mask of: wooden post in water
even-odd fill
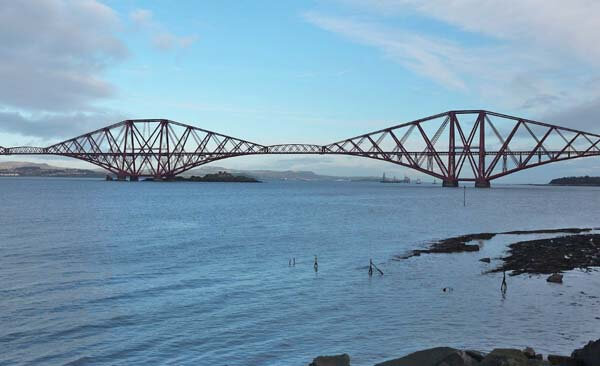
[[[463,205],[465,208],[466,204],[466,186],[463,186]]]

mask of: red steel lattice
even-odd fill
[[[491,180],[519,171],[554,162],[577,158],[600,155],[600,135],[483,110],[461,110],[447,112],[325,145],[301,144],[263,145],[164,119],[128,120],[46,147],[0,147],[0,155],[61,155],[80,159],[104,168],[122,178],[136,179],[144,176],[160,178],[172,177],[192,168],[218,160],[237,156],[267,154],[328,154],[360,156],[389,162],[410,168],[440,179],[448,186],[457,186],[459,181],[474,181],[477,187],[488,187]]]

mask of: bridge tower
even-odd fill
[[[456,176],[456,159],[455,136],[455,128],[456,116],[454,112],[450,112],[449,117],[449,137],[448,164],[448,173],[446,179],[443,180],[442,187],[458,187],[458,180]]]
[[[486,169],[486,154],[485,133],[486,117],[484,112],[479,112],[478,118],[479,132],[478,165],[477,176],[475,182],[475,188],[490,188],[490,181],[486,179],[485,175]]]

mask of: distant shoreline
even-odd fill
[[[567,186],[600,186],[600,177],[582,176],[573,176],[569,177],[556,178],[550,181],[548,185]]]

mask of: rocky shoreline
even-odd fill
[[[457,253],[464,252],[479,251],[479,245],[466,243],[474,241],[491,239],[497,235],[502,235],[545,234],[560,233],[577,234],[594,230],[594,228],[564,228],[560,229],[521,230],[514,231],[487,233],[482,233],[470,234],[447,238],[437,241],[431,243],[428,249],[416,249],[411,251],[407,254],[395,257],[396,260],[406,259],[423,254],[444,253]]]
[[[600,267],[600,234],[586,234],[584,235],[574,235],[518,242],[509,245],[509,255],[502,258],[503,264],[490,272],[511,271],[511,275],[528,274],[551,274],[576,269],[591,270],[590,267]]]
[[[509,245],[508,256],[497,258],[503,263],[498,267],[486,273],[510,271],[510,275],[531,274],[551,274],[547,281],[562,283],[561,272],[576,269],[591,271],[591,267],[600,267],[600,234],[589,233],[599,228],[565,228],[563,229],[552,229],[471,234],[452,237],[434,242],[426,249],[413,250],[406,255],[396,256],[394,260],[403,260],[423,254],[471,252],[479,251],[479,245],[470,243],[490,239],[499,234],[519,235],[524,234],[573,234],[543,239],[521,241]],[[517,349],[497,348],[488,353],[471,350],[463,350],[447,347],[438,347],[415,352],[403,357],[378,363],[374,366],[547,366],[551,365],[566,366],[600,366],[600,339],[590,342],[582,348],[574,350],[570,355],[547,355],[537,354],[530,346],[522,350]],[[333,356],[318,356],[308,366],[350,366],[350,355],[345,354]],[[480,258],[480,261],[490,263],[490,258]]]
[[[472,252],[479,251],[480,246],[471,242],[488,240],[499,234],[517,235],[528,234],[574,234],[548,238],[516,242],[509,245],[508,256],[497,258],[503,262],[500,266],[487,272],[487,273],[508,271],[510,275],[531,274],[556,274],[547,280],[551,282],[562,282],[559,273],[570,270],[579,269],[590,271],[592,267],[600,267],[600,234],[589,233],[596,228],[564,228],[562,229],[551,229],[471,234],[448,238],[431,243],[429,248],[412,250],[407,254],[395,257],[394,260],[402,260],[423,254]],[[491,258],[481,258],[480,261],[491,263]]]
[[[390,360],[375,364],[375,366],[548,366],[552,365],[565,366],[600,366],[600,339],[590,342],[582,348],[574,350],[570,356],[558,355],[544,355],[536,353],[532,348],[528,347],[522,350],[517,349],[497,348],[488,353],[471,350],[461,350],[449,347],[438,347],[415,352],[400,358]],[[331,356],[318,356],[308,366],[351,366],[351,360],[348,354]]]

